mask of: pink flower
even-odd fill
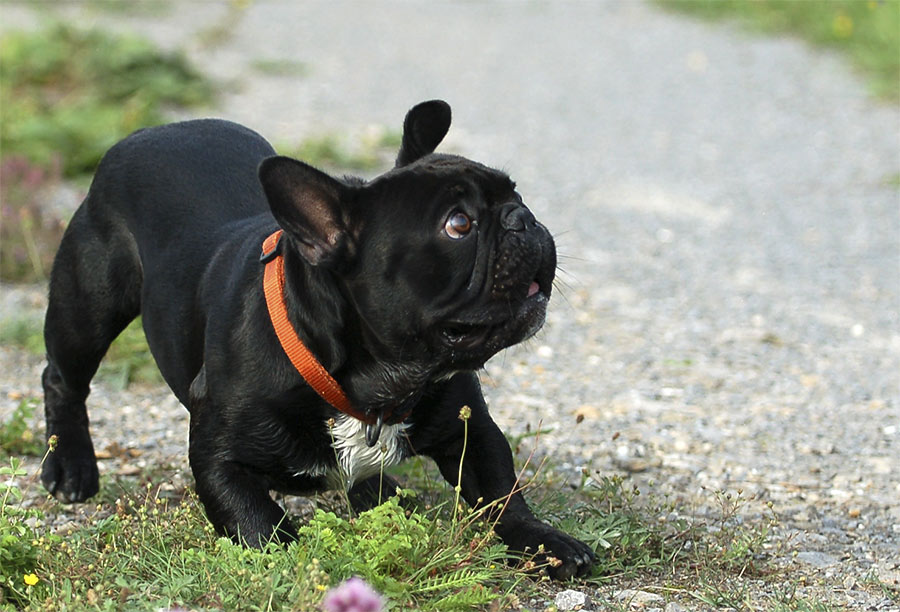
[[[328,592],[322,602],[322,609],[326,612],[381,612],[383,608],[383,601],[380,595],[362,579],[353,577]]]

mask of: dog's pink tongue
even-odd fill
[[[539,292],[539,286],[537,282],[532,282],[530,286],[529,287],[527,297],[530,297],[534,295]]]

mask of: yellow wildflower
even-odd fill
[[[27,586],[34,586],[40,581],[37,575],[33,573],[30,573],[23,576],[24,581]]]
[[[846,14],[840,13],[834,17],[833,24],[833,33],[839,38],[844,39],[849,38],[853,35],[854,23],[852,18]]]

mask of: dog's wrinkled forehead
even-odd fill
[[[472,297],[463,295],[480,260],[484,269],[491,254],[502,245],[497,235],[501,224],[494,221],[505,203],[522,202],[509,175],[463,157],[443,154],[429,154],[411,163],[383,174],[369,184],[373,198],[358,210],[365,216],[358,242],[359,249],[354,289],[370,310],[379,312],[374,318],[393,319],[388,309],[407,303],[406,311],[432,321],[436,312]],[[461,214],[466,235],[448,236],[454,217]]]
[[[448,189],[468,185],[476,188],[487,200],[508,199],[515,191],[515,184],[507,174],[461,156],[432,153],[406,166],[391,170],[378,179],[390,180],[405,176],[410,177],[414,182]]]

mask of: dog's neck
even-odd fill
[[[340,384],[355,410],[377,414],[391,415],[388,423],[408,414],[421,397],[424,389],[435,378],[431,368],[409,361],[399,359],[383,345],[351,305],[337,275],[328,269],[309,265],[289,244],[282,244],[285,272],[285,300],[289,319],[300,338],[322,365]],[[334,304],[334,296],[342,297],[338,304]]]
[[[330,270],[310,265],[288,244],[290,239],[283,237],[281,251],[284,261],[284,298],[289,320],[300,339],[312,352],[325,369],[333,374],[342,369],[347,362],[350,345],[342,340],[348,317],[348,304],[344,299],[335,305],[334,296],[343,294],[334,291],[336,280]]]

